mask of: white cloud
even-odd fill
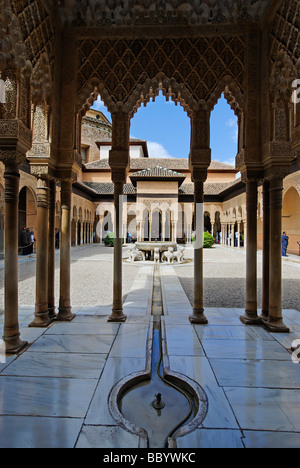
[[[167,150],[163,145],[157,142],[153,142],[149,141],[148,143],[147,141],[149,156],[151,158],[172,158],[174,157],[170,155]]]
[[[236,119],[232,119],[234,118],[228,120],[227,119],[226,126],[233,127],[237,125],[237,123]]]
[[[238,141],[238,127],[237,120],[233,118],[231,119],[230,119],[226,122],[226,126],[230,127],[232,130],[230,133],[231,138],[236,144]]]

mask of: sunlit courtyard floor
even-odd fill
[[[152,280],[153,266],[124,264],[124,308],[128,318],[125,324],[107,323],[112,301],[112,250],[97,246],[72,249],[72,291],[73,307],[76,317],[72,323],[54,323],[46,329],[28,329],[34,310],[34,277],[35,259],[20,259],[20,286],[19,290],[21,335],[31,346],[20,356],[0,357],[0,447],[79,447],[134,448],[144,445],[139,436],[128,432],[115,421],[109,410],[108,401],[111,390],[123,378],[146,368],[148,335],[151,324]],[[245,252],[238,250],[219,247],[205,253],[206,315],[210,324],[203,326],[189,324],[188,317],[191,312],[191,299],[193,266],[161,266],[161,280],[166,336],[165,354],[171,370],[198,383],[205,392],[208,402],[208,412],[203,422],[192,432],[176,440],[177,448],[226,447],[300,447],[300,379],[299,364],[293,363],[290,349],[294,341],[300,338],[299,288],[300,284],[300,268],[299,257],[290,257],[283,262],[284,307],[284,321],[290,328],[291,334],[271,334],[261,327],[246,327],[238,320],[243,311],[245,272]],[[258,257],[258,271],[261,266],[261,253]],[[3,316],[0,316],[0,326],[2,334]],[[187,250],[186,255],[192,257],[192,250]],[[3,264],[0,274],[3,281]]]

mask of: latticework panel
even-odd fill
[[[113,103],[125,103],[132,94],[138,85],[142,85],[147,79],[153,80],[159,73],[163,73],[168,79],[174,79],[176,83],[185,87],[196,102],[207,101],[218,84],[225,76],[231,76],[243,91],[243,80],[245,68],[245,39],[241,37],[219,37],[214,38],[153,39],[145,40],[109,40],[105,39],[98,42],[90,40],[82,41],[79,51],[78,96],[82,96],[87,85],[93,78],[98,80],[105,88]]]

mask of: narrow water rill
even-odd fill
[[[112,414],[128,430],[144,437],[146,446],[150,448],[160,448],[169,447],[170,441],[174,441],[176,437],[192,430],[203,421],[207,411],[207,399],[203,391],[193,387],[185,376],[179,376],[167,369],[166,343],[163,310],[163,306],[160,275],[160,268],[157,264],[154,269],[152,312],[153,321],[148,342],[149,355],[148,359],[149,363],[147,372],[125,378],[113,391],[110,397],[114,395],[118,410],[113,408],[114,402],[111,397]]]

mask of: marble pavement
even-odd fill
[[[24,307],[19,311],[22,337],[30,342],[30,346],[22,355],[7,357],[5,363],[0,363],[0,447],[67,448],[97,447],[102,448],[135,448],[140,446],[139,438],[119,427],[110,414],[107,403],[110,390],[120,380],[133,372],[145,369],[147,337],[151,320],[151,308],[153,267],[142,266],[124,305],[128,319],[125,324],[106,323],[111,310],[106,307],[74,307],[76,317],[72,323],[54,323],[46,329],[31,329],[26,326],[32,321],[33,307]],[[290,349],[293,341],[300,338],[300,312],[293,310],[284,311],[285,321],[293,332],[289,335],[271,334],[259,327],[246,327],[238,320],[242,310],[210,308],[205,311],[209,324],[205,326],[191,325],[188,320],[191,306],[180,284],[174,266],[161,266],[161,278],[168,353],[171,369],[199,383],[208,395],[209,409],[203,424],[191,433],[177,440],[177,448],[228,447],[246,448],[259,447],[300,447],[300,364],[293,364]],[[0,316],[0,329],[4,323]]]

